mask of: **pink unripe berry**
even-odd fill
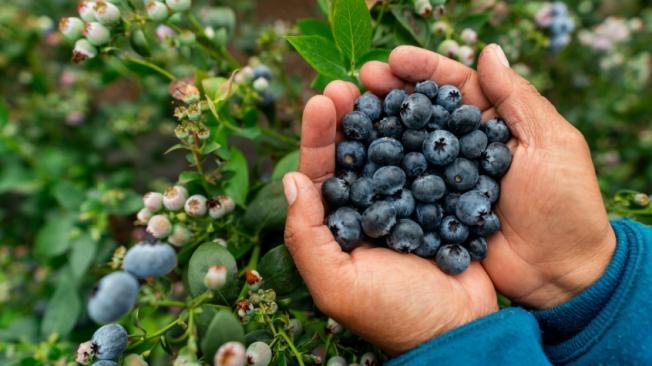
[[[464,41],[465,42],[469,44],[474,44],[477,40],[477,34],[473,29],[469,28],[465,28],[461,33],[461,37]]]
[[[78,13],[80,16],[80,18],[86,22],[92,22],[96,20],[94,8],[94,2],[90,1],[82,0],[78,5],[77,9]]]
[[[163,194],[156,192],[147,192],[143,197],[143,201],[144,207],[148,209],[152,212],[157,212],[162,208],[163,204]]]
[[[148,223],[151,218],[153,215],[151,211],[148,208],[144,207],[146,208],[142,208],[137,214],[137,218],[138,222],[143,223],[143,224]]]
[[[184,204],[188,196],[188,193],[185,187],[177,185],[169,188],[164,192],[163,203],[164,207],[169,210],[173,211],[177,211],[184,207]]]
[[[207,210],[207,204],[206,206],[207,199],[202,195],[194,195],[189,197],[185,203],[184,209],[186,213],[190,216],[196,217],[205,215]]]
[[[272,357],[272,352],[270,346],[264,342],[258,341],[249,345],[246,351],[247,365],[256,366],[266,366],[270,364]]]
[[[93,22],[86,24],[82,32],[82,33],[91,44],[95,46],[101,46],[109,42],[111,37],[110,31],[103,25],[98,22]]]
[[[227,269],[225,266],[221,266],[215,265],[217,266],[210,266],[204,278],[204,284],[208,289],[215,290],[222,288],[226,282],[227,278]]]
[[[75,45],[73,51],[73,62],[77,63],[93,58],[97,56],[97,49],[86,39],[80,39],[75,42]]]
[[[243,344],[239,342],[227,342],[220,347],[215,355],[214,362],[214,366],[245,366],[246,362],[245,352],[245,348]]]
[[[473,64],[473,63],[475,59],[475,54],[474,50],[470,47],[465,45],[466,46],[461,46],[458,50],[457,55],[460,61],[467,66]]]
[[[95,14],[97,21],[105,25],[111,25],[119,21],[121,13],[118,7],[111,3],[106,1],[97,1],[94,8]]]
[[[78,39],[82,36],[82,31],[84,27],[84,23],[81,19],[74,17],[62,17],[59,22],[59,29],[63,36],[70,41],[74,41]]]
[[[147,232],[157,238],[161,239],[165,238],[169,236],[172,230],[172,226],[167,216],[163,215],[155,215],[150,218],[147,227]]]

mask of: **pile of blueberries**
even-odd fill
[[[336,240],[344,250],[352,250],[363,241],[428,258],[434,257],[441,271],[454,275],[463,272],[472,260],[482,260],[487,254],[487,242],[485,238],[499,230],[501,221],[491,208],[497,202],[500,192],[499,180],[511,166],[512,154],[505,144],[512,136],[503,119],[497,117],[481,124],[481,111],[473,105],[463,104],[460,90],[450,85],[439,86],[430,80],[417,83],[413,94],[398,89],[392,90],[382,101],[374,94],[367,92],[355,101],[354,110],[343,117],[341,124],[346,140],[338,143],[336,149],[337,174],[322,184],[322,195],[330,211],[326,221]]]

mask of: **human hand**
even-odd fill
[[[343,252],[324,223],[324,209],[320,192],[321,183],[333,175],[335,168],[335,142],[340,138],[337,125],[342,116],[351,110],[359,93],[354,84],[336,81],[329,84],[323,95],[314,96],[306,105],[303,116],[299,173],[288,173],[283,180],[285,192],[289,205],[285,234],[286,244],[318,307],[347,328],[377,345],[390,354],[402,353],[440,334],[497,310],[495,290],[480,263],[473,263],[463,274],[453,277],[442,273],[432,261],[409,254],[402,254],[386,248],[363,245],[349,253]]]
[[[387,63],[371,62],[362,67],[360,77],[366,88],[377,94],[384,94],[394,88],[403,88],[417,81],[431,79],[440,84],[453,84],[461,89],[464,103],[474,104],[483,111],[483,121],[495,116],[502,116],[508,124],[514,137],[508,144],[513,153],[512,166],[501,182],[502,194],[495,210],[502,222],[502,229],[490,238],[488,256],[482,263],[497,289],[515,302],[538,308],[549,308],[569,300],[597,280],[608,265],[615,247],[615,235],[609,223],[598,185],[589,150],[584,137],[530,84],[509,68],[507,59],[498,45],[490,45],[480,54],[477,71],[435,53],[414,47],[405,46],[394,49]]]

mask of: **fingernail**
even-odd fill
[[[500,62],[502,64],[506,67],[510,67],[509,62],[504,52],[501,47],[497,44],[493,44],[493,50],[496,57]]]
[[[283,178],[282,180],[284,189],[284,192],[288,205],[292,205],[296,199],[297,197],[297,189],[296,184],[294,180],[290,174],[286,174]]]

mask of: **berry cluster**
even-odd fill
[[[95,331],[90,341],[82,343],[78,346],[76,361],[83,365],[87,365],[94,359],[93,366],[118,366],[117,362],[127,347],[128,343],[128,335],[126,330],[120,324],[112,323],[103,326]]]
[[[343,117],[341,124],[346,140],[337,144],[336,153],[337,174],[322,184],[322,196],[331,210],[326,220],[333,235],[344,250],[351,250],[363,240],[387,246],[397,251],[413,253],[422,257],[434,257],[442,270],[450,274],[458,274],[466,269],[471,259],[480,260],[485,257],[487,249],[486,237],[496,232],[501,223],[491,207],[499,198],[500,187],[497,180],[505,174],[511,164],[512,156],[505,143],[512,136],[503,119],[495,118],[481,124],[481,111],[473,105],[462,104],[462,94],[456,87],[449,85],[438,86],[433,80],[416,83],[415,92],[410,94],[398,89],[392,90],[382,102],[375,94],[365,93],[356,100],[354,110]]]
[[[574,20],[569,16],[567,5],[562,2],[553,2],[555,3],[545,5],[536,15],[536,21],[540,26],[549,30],[551,35],[550,44],[550,48],[553,50],[558,50],[563,48],[570,43],[572,33],[575,27]]]

